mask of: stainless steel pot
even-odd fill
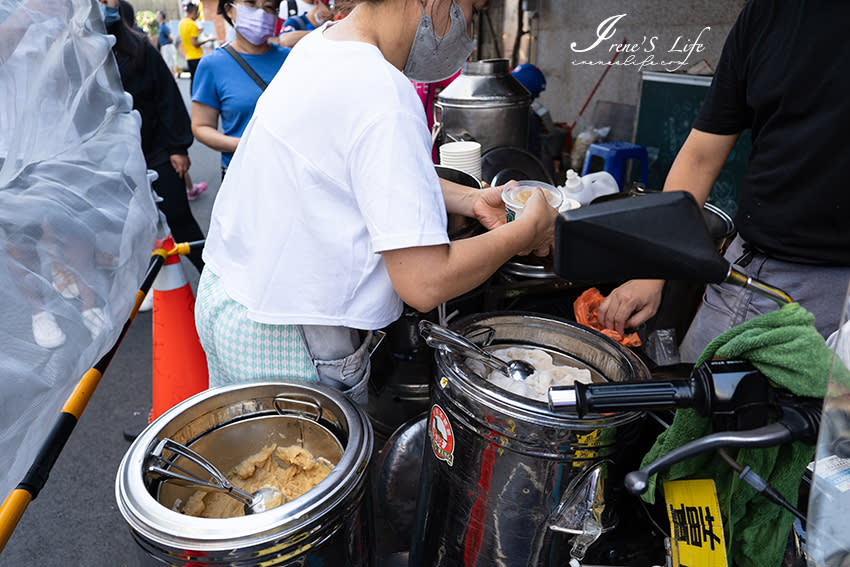
[[[372,564],[373,538],[367,498],[367,471],[373,443],[371,426],[364,412],[343,394],[323,385],[264,383],[215,388],[192,397],[166,412],[144,430],[127,451],[117,473],[116,492],[117,504],[139,547],[142,565],[203,566],[289,566],[315,564],[359,567]],[[336,465],[328,477],[307,493],[276,508],[250,516],[221,519],[191,517],[173,510],[195,490],[164,484],[145,475],[147,459],[154,444],[167,437],[190,447],[225,472],[273,441],[279,445],[300,444],[317,456],[327,458]]]
[[[551,412],[546,405],[499,389],[474,373],[466,361],[445,352],[435,352],[437,367],[420,486],[415,533],[412,539],[410,566],[508,567],[567,564],[575,540],[584,537],[589,518],[575,515],[573,503],[592,493],[590,500],[604,505],[603,488],[619,458],[633,448],[643,414],[634,412],[589,416],[584,419]],[[601,334],[568,321],[527,313],[484,313],[458,322],[454,329],[471,339],[485,337],[489,348],[516,346],[540,348],[551,354],[556,361],[590,369],[593,380],[649,380],[649,370],[632,352]],[[616,522],[609,509],[590,510],[602,531],[612,529]]]
[[[482,155],[489,149],[500,146],[510,146],[526,149],[527,143],[531,95],[523,85],[511,75],[508,59],[491,59],[465,63],[460,75],[439,94],[435,106],[435,121],[440,124],[439,145],[447,141],[471,138],[480,143]]]

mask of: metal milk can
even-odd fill
[[[451,141],[471,138],[480,143],[482,154],[494,147],[507,146],[525,149],[527,145],[531,96],[527,89],[511,75],[508,59],[490,59],[465,63],[459,76],[439,94],[435,106],[435,121],[440,124],[437,145]]]
[[[496,387],[477,374],[464,358],[439,350],[435,354],[437,363],[410,558],[410,567],[507,567],[565,565],[617,523],[615,508],[606,502],[609,480],[616,471],[618,458],[636,444],[642,412],[629,412],[588,416],[584,418],[551,412],[546,404]],[[594,381],[649,380],[649,370],[637,356],[608,337],[572,322],[528,313],[508,312],[475,315],[458,322],[453,329],[489,350],[511,346],[542,349],[551,355],[556,363],[588,368]]]

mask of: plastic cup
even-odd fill
[[[440,159],[440,164],[449,167],[461,170],[472,175],[477,179],[481,179],[481,147],[480,143],[472,141],[462,141],[458,142],[449,142],[441,145],[439,149]]]
[[[481,151],[481,147],[480,143],[472,141],[461,141],[457,142],[450,142],[440,145],[440,153],[441,159],[445,156],[476,156],[480,159]]]
[[[519,217],[524,209],[526,202],[531,195],[534,188],[539,187],[543,190],[544,195],[549,205],[558,210],[563,201],[563,193],[548,183],[536,181],[519,181],[513,182],[506,186],[502,193],[502,197],[506,206],[507,220],[511,221]]]
[[[581,207],[581,203],[575,199],[564,197],[562,202],[558,209],[559,212],[562,212],[575,209]]]

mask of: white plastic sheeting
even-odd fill
[[[850,506],[850,390],[847,385],[832,378],[835,367],[843,362],[850,369],[850,286],[845,297],[844,311],[839,329],[828,338],[827,343],[841,360],[833,360],[833,371],[825,400],[814,467],[814,474],[808,506],[807,537],[808,565],[812,567],[838,567],[850,565],[850,531],[847,526],[847,511]]]
[[[92,0],[0,0],[0,323],[0,501],[12,491],[28,470],[69,394],[82,375],[113,346],[130,312],[154,245],[160,218],[153,200],[140,143],[140,118],[123,88],[111,50],[114,38],[106,35],[97,4]],[[65,337],[62,346],[40,347],[33,334],[33,315],[51,313]],[[105,315],[102,326],[97,324],[98,313]]]

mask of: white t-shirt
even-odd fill
[[[268,324],[324,324],[374,330],[387,325],[399,317],[402,306],[378,251],[448,243],[445,205],[431,157],[431,140],[420,99],[408,79],[384,59],[377,47],[361,42],[339,42],[323,38],[324,26],[300,41],[257,103],[256,111],[245,131],[214,205],[203,257],[232,298],[247,308],[251,319]]]

